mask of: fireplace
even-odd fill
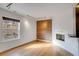
[[[61,41],[65,41],[65,35],[63,34],[56,34],[56,39]]]

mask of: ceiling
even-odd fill
[[[37,18],[41,18],[41,17],[42,16],[38,16],[37,13],[40,15],[40,13],[41,15],[40,10],[45,7],[45,5],[43,4],[37,3],[33,4],[35,3],[14,3],[11,5],[10,6],[9,10],[7,6],[6,8],[6,6],[11,3],[0,3],[0,7],[1,7],[9,11],[18,13],[18,14],[26,16],[25,15],[33,16]],[[42,17],[43,18],[45,18],[45,16]]]
[[[15,12],[21,15],[25,15],[23,16],[29,15],[36,18],[49,18],[54,14],[55,15],[60,14],[60,12],[63,12],[68,13],[64,11],[69,10],[66,8],[70,8],[72,7],[70,6],[74,4],[70,4],[65,3],[67,4],[61,3],[63,4],[57,3],[12,3],[14,4],[10,5],[10,9],[9,10],[6,6],[10,3],[0,3],[0,7],[12,12]],[[57,13],[58,14],[56,14],[56,13]]]

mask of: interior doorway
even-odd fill
[[[52,19],[47,19],[49,20],[41,20],[37,21],[37,39],[40,40],[52,41]]]

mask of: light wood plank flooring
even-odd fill
[[[39,41],[36,41],[32,42],[28,44],[15,48],[8,51],[0,54],[0,56],[72,56],[72,54],[63,49],[56,46],[51,43],[47,42]]]

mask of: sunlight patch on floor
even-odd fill
[[[46,47],[50,47],[51,44],[34,44],[32,45],[27,47],[24,49],[36,48],[41,48]]]

